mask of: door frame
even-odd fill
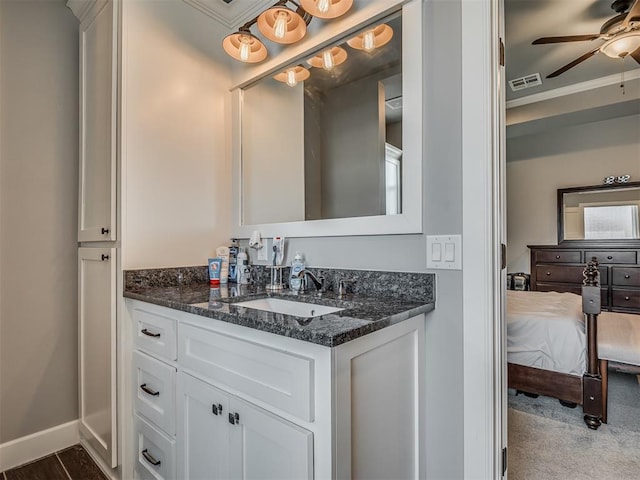
[[[461,0],[462,35],[463,227],[463,311],[464,427],[464,479],[500,479],[503,473],[502,452],[506,444],[506,383],[504,353],[504,296],[502,290],[505,275],[501,267],[501,244],[505,242],[504,187],[505,183],[504,160],[504,98],[500,88],[504,83],[504,73],[500,63],[499,41],[503,23],[503,0]]]

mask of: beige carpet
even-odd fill
[[[560,406],[557,400],[544,397],[533,399],[520,395],[516,396],[510,395],[508,412],[509,480],[585,480],[589,479],[606,480],[640,480],[640,389],[634,376],[611,372],[610,379],[609,424],[601,426],[597,431],[589,430],[583,422],[581,408],[570,409]]]

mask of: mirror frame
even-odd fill
[[[393,5],[386,4],[385,8],[373,13],[365,9],[351,21],[343,22],[340,33],[333,35],[305,50],[283,59],[273,66],[250,79],[246,79],[232,90],[232,165],[233,201],[232,236],[239,238],[249,238],[253,231],[259,231],[264,238],[280,235],[288,237],[307,237],[377,235],[422,233],[423,187],[423,72],[422,63],[410,60],[423,59],[423,0],[412,0],[408,2],[397,2]],[[403,128],[402,213],[397,215],[384,215],[278,223],[246,225],[242,223],[242,148],[241,135],[243,92],[242,88],[280,70],[291,63],[308,56],[332,43],[347,39],[355,32],[391,14],[402,9],[403,67]],[[417,62],[421,68],[407,68]]]
[[[640,182],[628,182],[617,184],[605,184],[590,186],[583,186],[557,189],[557,224],[558,244],[585,244],[589,245],[600,244],[604,244],[635,245],[640,244],[640,239],[590,239],[564,240],[564,195],[571,193],[592,191],[611,190],[633,187],[640,187]]]

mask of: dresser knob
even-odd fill
[[[551,272],[547,271],[546,274],[546,276],[550,276],[551,274]]]
[[[628,301],[630,300],[630,297],[629,296],[625,296],[625,300]]]
[[[626,279],[630,279],[630,275],[628,274],[627,274],[623,277]]]
[[[555,255],[557,256],[554,258],[559,259],[562,257],[560,255]]]
[[[608,261],[609,260],[612,260],[613,258],[613,256],[607,256]]]

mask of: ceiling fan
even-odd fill
[[[629,55],[640,64],[640,0],[614,0],[611,7],[617,14],[602,25],[600,33],[593,34],[547,37],[538,38],[531,43],[534,45],[585,41],[604,40],[603,44],[579,57],[566,65],[546,76],[546,78],[556,77],[600,52],[612,58],[624,58]]]

